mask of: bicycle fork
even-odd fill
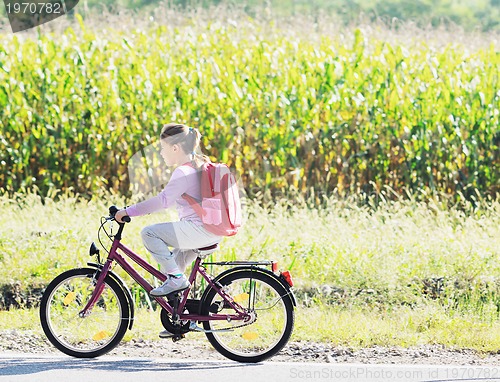
[[[94,289],[91,296],[82,311],[78,314],[80,318],[84,318],[90,315],[91,312],[105,288],[105,283],[104,281],[106,278],[110,269],[112,261],[108,260],[100,272],[98,269],[95,274],[93,279],[94,283]],[[95,280],[96,274],[100,274],[96,282]]]

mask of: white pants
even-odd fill
[[[165,274],[179,274],[184,273],[186,269],[195,259],[197,255],[193,250],[199,248],[209,246],[220,242],[221,237],[213,234],[207,230],[202,226],[197,225],[193,222],[184,220],[182,221],[162,223],[146,226],[141,232],[142,239],[146,248],[160,265],[161,272]],[[172,251],[168,248],[172,246]]]

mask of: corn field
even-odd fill
[[[0,187],[7,192],[36,186],[42,193],[52,188],[69,189],[86,195],[102,188],[128,192],[127,163],[134,153],[157,140],[162,124],[173,121],[185,123],[201,129],[203,150],[215,161],[225,161],[240,174],[247,192],[252,196],[260,192],[281,193],[374,193],[388,186],[396,192],[421,189],[456,194],[477,190],[481,193],[495,195],[499,190],[500,129],[500,54],[497,46],[472,49],[454,43],[436,50],[422,42],[411,47],[365,36],[361,29],[352,30],[350,39],[327,35],[316,38],[301,37],[288,30],[245,19],[227,23],[188,24],[180,26],[153,25],[145,29],[95,31],[88,29],[78,14],[78,23],[59,34],[39,34],[35,36],[0,35]]]

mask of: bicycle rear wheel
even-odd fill
[[[207,338],[214,348],[227,358],[240,362],[260,362],[272,356],[281,350],[290,338],[294,324],[294,309],[292,301],[283,285],[269,275],[253,270],[240,270],[223,277],[218,281],[229,295],[250,314],[252,318],[249,324],[242,321],[207,321],[203,322],[205,330],[220,330],[229,329],[229,331],[206,333]],[[201,313],[205,315],[214,314],[234,314],[234,310],[230,307],[214,289],[210,289],[202,303]]]
[[[40,304],[40,317],[43,330],[50,342],[58,349],[64,353],[79,358],[90,358],[102,355],[116,347],[123,337],[128,327],[130,312],[125,294],[119,284],[107,276],[105,282],[105,288],[91,312],[87,317],[80,317],[79,314],[85,306],[95,288],[98,272],[94,269],[82,268],[67,271],[55,278],[49,285],[45,291]]]

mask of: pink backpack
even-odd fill
[[[201,173],[201,202],[186,194],[182,195],[184,199],[188,201],[191,206],[204,223],[204,227],[209,231],[220,236],[230,236],[235,235],[242,224],[241,206],[237,184],[234,176],[226,165],[222,163],[204,163],[200,169]]]

